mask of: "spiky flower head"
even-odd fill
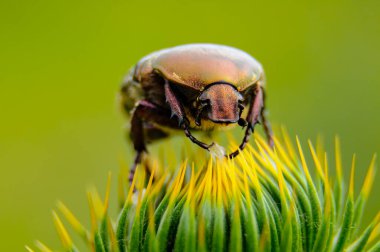
[[[371,162],[360,193],[355,197],[354,193],[355,171],[355,157],[353,158],[349,183],[345,187],[340,151],[339,141],[336,139],[335,162],[335,178],[330,177],[329,161],[325,152],[319,147],[315,149],[309,140],[308,145],[312,160],[308,163],[298,137],[294,146],[285,132],[282,139],[275,139],[275,148],[271,149],[259,135],[255,136],[255,146],[249,146],[235,160],[209,158],[205,163],[183,161],[174,172],[169,172],[153,161],[148,177],[141,166],[130,187],[124,182],[128,180],[122,171],[119,179],[119,194],[120,212],[117,219],[112,219],[108,213],[110,182],[109,178],[104,202],[95,191],[89,191],[88,198],[92,226],[90,230],[86,229],[63,203],[59,203],[57,208],[73,229],[88,245],[89,250],[97,251],[288,251],[380,251],[380,215],[379,213],[367,227],[360,228],[361,216],[374,180],[375,166],[375,156]],[[53,212],[54,222],[65,251],[77,251],[76,247],[57,212]],[[36,246],[41,251],[52,251],[45,245],[37,241]]]

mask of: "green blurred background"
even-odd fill
[[[358,155],[357,179],[361,181],[373,153],[380,150],[380,97],[380,2],[376,0],[358,1],[263,1],[180,0],[174,1],[89,0],[85,1],[1,0],[0,5],[0,160],[0,251],[22,251],[24,244],[31,244],[36,239],[40,239],[57,248],[59,243],[51,219],[51,211],[57,199],[62,199],[84,222],[88,223],[85,189],[89,185],[95,185],[103,192],[108,170],[118,173],[120,157],[130,163],[132,153],[123,140],[122,121],[115,104],[115,94],[124,75],[132,64],[151,51],[184,43],[207,42],[226,44],[243,49],[261,61],[266,71],[268,82],[268,105],[272,122],[286,125],[292,135],[298,134],[304,142],[309,138],[314,139],[321,133],[331,154],[333,139],[336,133],[341,137],[344,162],[346,169],[353,153]],[[372,195],[366,214],[366,223],[376,214],[380,205]],[[375,183],[373,196],[380,193],[380,183]]]

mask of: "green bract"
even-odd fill
[[[354,197],[355,157],[353,158],[350,179],[347,188],[344,184],[340,154],[339,140],[336,141],[335,165],[336,177],[330,178],[327,155],[320,147],[316,151],[309,141],[309,146],[312,162],[307,163],[301,146],[297,138],[295,149],[287,134],[283,134],[283,140],[275,139],[275,149],[271,149],[260,136],[256,136],[256,146],[250,146],[234,160],[214,160],[210,158],[206,164],[197,166],[184,161],[177,170],[175,174],[171,174],[161,167],[154,165],[147,185],[134,186],[145,182],[145,175],[140,171],[128,191],[128,195],[124,197],[126,177],[120,175],[119,197],[121,204],[120,214],[117,219],[111,219],[107,212],[109,199],[110,179],[107,186],[106,199],[102,202],[97,193],[89,192],[89,201],[92,224],[91,231],[87,230],[62,203],[58,203],[58,209],[73,229],[87,242],[89,250],[100,251],[257,251],[380,251],[380,214],[366,227],[360,228],[361,216],[374,179],[375,167],[375,157],[371,162],[360,193]],[[76,247],[57,213],[53,212],[54,221],[65,251],[77,251]],[[35,243],[40,251],[52,251],[40,242]]]

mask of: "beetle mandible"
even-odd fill
[[[123,109],[130,117],[131,126],[130,134],[136,153],[134,163],[130,171],[129,181],[132,180],[137,164],[141,162],[142,155],[146,150],[146,143],[169,136],[168,129],[174,129],[183,130],[186,136],[194,143],[209,151],[212,144],[204,143],[193,136],[189,129],[200,130],[211,130],[237,124],[246,128],[244,137],[238,150],[225,156],[232,158],[238,155],[239,151],[244,149],[257,123],[262,122],[269,144],[273,145],[272,134],[269,123],[265,118],[264,95],[265,77],[261,64],[248,54],[238,49],[228,46],[212,44],[188,44],[158,51],[150,54],[141,59],[130,71],[122,85],[120,92],[120,101]]]

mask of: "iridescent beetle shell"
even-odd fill
[[[264,75],[263,69],[260,63],[247,53],[235,48],[227,46],[210,44],[190,44],[162,50],[153,53],[143,58],[138,64],[135,74],[136,80],[141,80],[141,77],[153,71],[156,71],[169,80],[181,85],[200,90],[204,89],[208,85],[212,83],[223,82],[229,83],[233,85],[239,90],[244,90],[254,84],[259,80],[262,80],[261,84],[263,85]]]

